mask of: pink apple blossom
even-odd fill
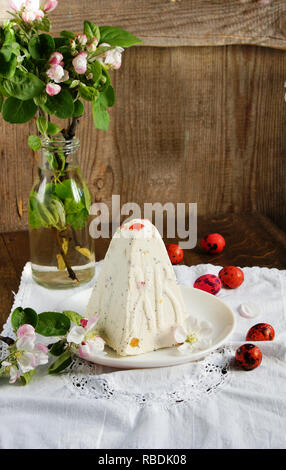
[[[97,48],[98,42],[99,42],[97,38],[95,36],[92,41],[88,44],[87,44],[86,48],[89,53],[94,52]]]
[[[24,22],[29,23],[33,22],[36,18],[36,15],[34,11],[30,10],[25,10],[22,15],[22,18]]]
[[[61,86],[54,83],[48,83],[46,86],[46,91],[49,96],[53,96],[59,94],[61,91]]]
[[[53,53],[52,53],[49,60],[49,64],[52,65],[63,65],[61,64],[63,60],[63,55],[59,52],[55,52]]]
[[[83,46],[87,44],[87,36],[84,34],[78,34],[76,37],[76,39],[79,43],[80,44]]]
[[[87,53],[85,52],[81,52],[74,58],[72,62],[75,70],[78,74],[85,74],[87,69]]]
[[[17,331],[17,336],[18,338],[25,337],[30,337],[34,338],[35,332],[35,331],[33,326],[28,324],[23,324],[25,325],[20,326],[18,330]]]
[[[53,65],[48,69],[47,74],[49,78],[57,83],[64,77],[64,70],[62,66],[58,64],[54,65]]]
[[[47,12],[52,12],[58,5],[58,0],[46,0],[45,4],[44,5],[44,11]]]

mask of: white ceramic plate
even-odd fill
[[[127,356],[123,357],[118,355],[111,349],[106,347],[106,355],[99,355],[95,358],[94,362],[101,365],[122,369],[163,367],[175,365],[197,360],[203,358],[210,352],[225,344],[227,340],[234,330],[236,321],[233,313],[229,307],[216,297],[201,290],[189,287],[181,286],[180,287],[186,307],[187,313],[201,320],[208,320],[213,326],[211,337],[211,346],[206,349],[185,353],[180,353],[176,347],[157,350],[152,352],[135,356]],[[88,289],[79,292],[61,302],[56,307],[58,311],[68,310],[72,310],[84,315],[84,314],[92,289]]]

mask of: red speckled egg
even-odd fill
[[[214,254],[222,252],[225,246],[225,240],[223,236],[217,233],[213,233],[208,235],[201,240],[201,245],[203,249],[207,252],[211,254]]]
[[[220,270],[219,274],[219,278],[221,279],[223,286],[229,288],[234,289],[238,287],[242,284],[244,280],[244,276],[243,272],[240,268],[233,266],[227,266]]]
[[[167,250],[171,263],[175,265],[179,263],[183,260],[183,256],[184,256],[183,250],[179,245],[173,244],[168,244],[166,248],[167,248]]]
[[[221,281],[217,276],[210,274],[200,276],[196,281],[195,280],[194,287],[205,291],[211,294],[216,295],[220,290],[222,286]]]
[[[272,326],[266,323],[258,323],[250,328],[246,336],[246,340],[249,341],[270,341],[274,340],[275,332]]]
[[[257,346],[248,343],[241,346],[237,349],[235,357],[237,363],[242,369],[246,370],[250,370],[254,369],[259,366],[262,360],[262,354],[260,350]]]

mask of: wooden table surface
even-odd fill
[[[196,248],[192,250],[185,250],[183,264],[190,265],[209,263],[222,266],[233,265],[243,267],[250,266],[262,266],[271,268],[286,269],[286,234],[278,228],[267,218],[259,214],[230,214],[213,218],[198,217],[198,243]],[[0,233],[0,296],[1,300],[0,323],[0,329],[10,313],[13,301],[13,292],[17,292],[22,271],[25,264],[29,259],[29,245],[28,232]],[[222,254],[210,255],[201,250],[199,241],[204,235],[216,232],[220,233],[226,238],[226,246]],[[96,256],[97,260],[103,259],[109,244],[110,239],[98,239],[96,243]],[[165,240],[167,244],[176,240]]]

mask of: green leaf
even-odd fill
[[[11,28],[7,28],[4,34],[4,41],[0,50],[0,76],[7,78],[11,78],[14,74],[16,69],[17,63],[17,57],[19,54],[19,46],[15,40],[15,31]]]
[[[84,21],[84,32],[89,40],[92,40],[95,36],[99,42],[100,39],[100,30],[98,26],[94,23],[90,21]]]
[[[55,50],[58,51],[58,48],[64,46],[68,45],[69,43],[69,42],[68,38],[60,37],[56,37],[54,38],[55,46]]]
[[[69,214],[67,215],[66,220],[67,224],[69,225],[76,230],[81,229],[85,227],[88,221],[89,212],[85,209],[84,208],[81,212]]]
[[[72,362],[72,356],[70,350],[66,350],[50,367],[49,370],[49,374],[56,374],[62,371],[68,367]]]
[[[106,108],[101,105],[99,100],[93,102],[92,107],[93,118],[94,124],[97,129],[107,131],[109,126],[110,118],[109,114],[106,110]]]
[[[10,97],[5,100],[2,110],[2,115],[5,121],[12,123],[23,123],[27,122],[32,119],[35,114],[37,110],[37,106],[35,104],[33,100],[23,101],[17,99],[17,98]]]
[[[2,84],[3,88],[8,95],[23,101],[29,100],[41,94],[45,87],[44,83],[35,75],[31,73],[27,73],[17,70],[12,78],[8,80],[4,80]]]
[[[50,55],[55,51],[55,43],[53,37],[47,34],[41,34],[38,36],[39,35],[34,35],[31,39],[29,43],[29,51],[31,55],[34,60],[44,60],[49,59]]]
[[[38,96],[34,97],[33,100],[36,105],[37,106],[41,107],[46,103],[47,99],[47,94],[45,93],[43,93]]]
[[[2,93],[0,91],[0,113],[1,113],[4,100],[4,97]]]
[[[113,88],[110,84],[100,95],[100,99],[102,103],[105,107],[110,107],[114,106],[116,97],[115,98],[115,93]]]
[[[85,182],[83,180],[83,189],[84,193],[85,201],[86,208],[89,213],[90,210],[92,200],[91,195],[91,194]]]
[[[56,157],[54,153],[52,152],[45,151],[44,155],[47,160],[49,164],[49,167],[53,170],[58,170],[58,162]]]
[[[92,80],[95,86],[97,86],[102,76],[102,67],[101,63],[97,60],[96,61],[89,64],[90,71],[93,75],[93,76]]]
[[[110,50],[114,49],[113,48],[112,46],[103,46],[99,45],[97,50],[91,53],[90,52],[89,59],[94,59],[99,56]]]
[[[141,40],[130,33],[129,32],[119,28],[110,26],[100,26],[100,36],[101,34],[100,41],[103,43],[107,43],[113,46],[119,46],[125,48],[138,44],[142,42]]]
[[[100,80],[100,92],[102,92],[104,91],[110,86],[111,80],[110,76],[107,70],[103,67],[102,72],[102,76]]]
[[[76,181],[72,179],[67,179],[56,185],[55,190],[56,195],[57,195],[64,203],[65,199],[70,198],[75,200],[79,202],[82,197],[82,192],[81,188],[77,185]]]
[[[52,212],[56,221],[56,223],[54,223],[54,226],[62,231],[65,227],[66,223],[66,216],[64,208],[62,202],[55,199],[52,199],[49,208],[50,212]]]
[[[37,151],[41,149],[42,145],[42,143],[41,138],[35,135],[30,135],[28,139],[28,144],[30,148],[34,151]]]
[[[17,332],[18,328],[23,325],[26,324],[32,325],[35,329],[38,323],[38,315],[33,309],[29,308],[22,309],[24,308],[19,307],[13,311],[11,318],[11,324],[13,328],[14,331]]]
[[[83,211],[81,210],[85,208],[83,201],[81,200],[77,201],[73,198],[66,198],[64,204],[65,211],[67,215],[70,214],[78,214],[76,213]]]
[[[81,321],[83,317],[81,315],[76,312],[72,311],[63,311],[63,314],[67,316],[72,322],[78,326],[82,325],[81,324],[80,321]]]
[[[48,114],[55,114],[58,118],[65,119],[73,116],[74,110],[74,105],[73,98],[70,92],[66,89],[62,89],[58,95],[52,96],[48,96],[47,101],[42,107]]]
[[[52,354],[54,356],[60,356],[64,351],[67,344],[66,340],[64,339],[65,340],[61,340],[53,344],[50,349],[50,354]]]
[[[73,117],[79,117],[83,115],[84,111],[84,105],[80,100],[76,100],[74,103],[74,112]]]
[[[30,382],[36,371],[36,369],[33,369],[28,372],[27,372],[20,376],[21,381],[23,385],[27,385]]]
[[[50,31],[50,26],[51,24],[49,18],[46,16],[44,16],[41,20],[37,21],[37,25],[38,29],[43,31],[48,32]]]
[[[37,127],[39,132],[44,135],[46,133],[48,126],[48,122],[44,116],[39,116],[36,121]]]
[[[51,122],[48,122],[48,124],[46,132],[49,135],[54,135],[58,134],[61,130],[61,128],[57,125]]]
[[[38,315],[38,324],[36,330],[37,333],[47,337],[54,336],[62,336],[66,335],[70,328],[70,320],[66,316],[61,313],[55,312],[44,312]]]
[[[57,196],[47,192],[46,191],[43,203],[39,201],[37,193],[31,192],[29,200],[28,212],[29,220],[29,224],[31,228],[38,228],[42,227],[49,228],[55,228],[61,230],[65,228],[66,222],[65,211],[62,202],[55,198]],[[49,162],[50,165],[53,162]]]
[[[95,88],[87,86],[81,83],[79,87],[79,94],[81,97],[82,98],[87,101],[94,101],[98,95],[99,93]]]
[[[63,38],[70,39],[74,39],[76,36],[76,34],[72,32],[65,30],[64,30],[60,32],[60,36]]]
[[[15,72],[17,64],[17,59],[15,55],[8,60],[5,59],[4,46],[0,51],[0,76],[6,78],[12,78]]]

